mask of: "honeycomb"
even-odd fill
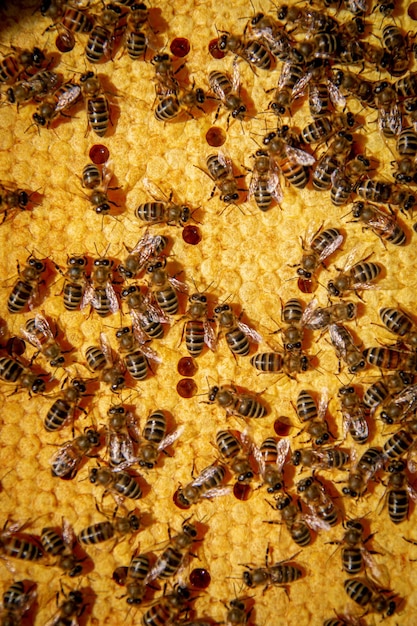
[[[260,351],[271,341],[278,345],[282,302],[298,296],[306,306],[312,297],[297,290],[295,267],[302,255],[300,240],[323,226],[340,228],[346,240],[319,275],[324,285],[353,250],[356,260],[371,256],[385,268],[377,289],[366,291],[358,302],[358,322],[347,325],[360,346],[387,345],[395,340],[380,324],[378,310],[387,305],[413,312],[415,299],[415,236],[410,218],[399,215],[409,242],[404,247],[385,245],[349,217],[349,207],[334,207],[327,193],[285,185],[282,204],[262,214],[251,201],[225,207],[204,170],[207,155],[216,151],[207,144],[206,133],[213,125],[218,102],[208,100],[204,108],[165,124],[154,118],[155,85],[153,64],[141,60],[133,61],[119,49],[110,61],[95,66],[110,100],[112,125],[103,139],[88,130],[84,105],[38,132],[31,121],[35,105],[16,107],[3,100],[0,112],[0,179],[36,193],[30,210],[11,215],[0,227],[2,292],[0,315],[6,322],[8,336],[19,335],[27,319],[36,311],[57,322],[69,353],[65,370],[58,369],[47,383],[47,393],[32,396],[5,383],[0,384],[2,413],[0,449],[2,522],[21,523],[25,532],[39,536],[43,526],[60,526],[64,517],[77,535],[83,528],[107,518],[95,508],[97,504],[112,518],[114,503],[108,495],[101,506],[101,492],[88,481],[88,469],[97,465],[95,457],[82,464],[75,478],[63,481],[51,475],[50,461],[57,449],[72,438],[71,425],[51,434],[42,428],[45,416],[66,377],[93,377],[85,362],[85,349],[105,332],[115,350],[114,330],[131,322],[126,310],[102,319],[94,312],[64,310],[62,298],[63,277],[55,267],[65,268],[68,255],[108,256],[120,262],[145,231],[133,213],[136,207],[150,199],[143,182],[145,178],[190,207],[202,238],[197,246],[186,244],[178,227],[160,224],[150,230],[170,239],[169,272],[188,285],[190,292],[208,290],[212,302],[229,302],[241,320],[264,336]],[[82,403],[87,415],[78,410],[74,426],[76,437],[92,424],[103,431],[110,406],[123,401],[133,412],[141,427],[151,411],[165,410],[172,426],[185,428],[171,450],[152,471],[141,471],[146,488],[139,504],[144,526],[133,537],[86,547],[89,558],[79,579],[64,577],[50,557],[33,562],[7,558],[0,561],[2,591],[14,580],[29,580],[37,583],[37,602],[26,621],[40,626],[57,617],[56,597],[76,588],[85,590],[86,607],[78,620],[82,624],[140,623],[142,615],[163,592],[150,590],[148,601],[142,607],[130,607],[111,574],[118,567],[128,565],[134,551],[159,553],[189,515],[198,526],[200,539],[180,576],[186,582],[193,567],[207,568],[212,578],[207,591],[195,590],[192,615],[203,616],[215,623],[226,623],[226,604],[241,596],[252,606],[248,624],[319,625],[337,613],[360,617],[365,611],[346,598],[339,546],[344,530],[341,524],[318,532],[310,545],[300,551],[282,525],[266,524],[281,519],[265,489],[254,489],[245,502],[230,494],[202,501],[187,511],[175,506],[173,493],[218,457],[214,442],[218,429],[246,430],[258,447],[266,437],[275,435],[274,424],[279,417],[290,425],[291,448],[309,446],[293,408],[300,389],[310,390],[319,397],[327,390],[329,427],[339,444],[344,438],[337,390],[350,382],[363,389],[378,377],[378,369],[370,366],[355,378],[343,366],[338,376],[338,361],[326,335],[307,333],[305,351],[314,358],[314,368],[293,378],[280,374],[258,374],[247,357],[234,357],[221,336],[216,351],[205,350],[197,360],[197,393],[189,399],[177,395],[177,362],[188,354],[182,337],[187,294],[180,293],[180,314],[152,346],[160,358],[153,375],[114,396],[100,383]],[[346,470],[318,471],[344,519],[361,518],[374,537],[370,543],[384,586],[399,598],[398,612],[389,621],[405,626],[414,624],[417,594],[412,578],[417,549],[403,539],[415,539],[413,503],[409,518],[396,528],[389,520],[385,501],[386,479],[371,482],[364,498],[348,499],[341,493]],[[155,0],[151,7],[159,45],[167,50],[175,36],[189,39],[192,51],[184,59],[190,82],[207,89],[208,72],[216,69],[232,73],[233,56],[218,60],[208,53],[208,44],[220,31],[241,32],[247,20],[264,7],[244,1],[171,3]],[[278,71],[253,70],[240,61],[241,96],[249,107],[249,119],[229,123],[223,111],[216,122],[226,133],[225,147],[241,175],[238,186],[247,186],[256,150],[266,132],[276,127],[276,119],[268,110],[269,90],[276,88]],[[11,47],[39,46],[55,54],[57,70],[73,81],[90,68],[82,51],[88,37],[76,34],[74,50],[59,56],[55,49],[56,31],[46,31],[51,21],[39,15],[37,2],[14,2],[0,9],[2,54]],[[114,173],[110,195],[116,203],[108,216],[97,216],[83,193],[80,178],[92,146],[98,142],[108,147]],[[34,311],[9,315],[6,299],[17,277],[17,260],[22,268],[30,254],[48,260],[46,283],[40,285],[40,303]],[[243,421],[206,402],[209,386],[231,383],[252,391],[270,408],[266,418]],[[376,159],[378,175],[389,177],[394,144],[380,136],[376,110],[365,110],[352,98],[348,107],[363,120],[354,137],[366,154]],[[292,559],[303,569],[304,577],[285,588],[273,585],[249,590],[241,583],[244,566],[263,567],[268,547],[272,563]],[[394,430],[370,419],[370,446],[380,446]],[[284,471],[286,489],[295,494],[295,484],[310,473],[287,464]],[[301,129],[309,118],[304,97],[290,123]],[[403,6],[394,13],[396,24],[408,32],[414,27]],[[385,21],[377,11],[365,17],[378,36]],[[315,295],[322,307],[327,305],[326,289],[320,284]],[[347,438],[341,445],[361,455],[364,449]],[[369,611],[360,623],[377,624],[381,617]],[[352,17],[344,9],[328,10],[342,21]],[[33,364],[49,371],[42,355]],[[36,350],[28,346],[24,358],[29,361]],[[366,69],[364,76],[377,80],[381,76]],[[105,457],[104,442],[97,454]]]

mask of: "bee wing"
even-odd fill
[[[203,321],[204,337],[204,341],[210,350],[215,351],[216,349],[217,342],[216,335],[208,320],[205,317]]]
[[[203,469],[199,475],[192,481],[191,485],[194,486],[199,487],[212,478],[213,474],[216,474],[217,470],[217,466],[216,465],[212,465],[208,467]]]
[[[161,451],[173,444],[177,439],[181,436],[185,429],[183,425],[178,428],[172,432],[170,433],[164,438],[162,440],[159,444],[157,448],[160,452]]]
[[[330,324],[328,328],[331,341],[336,350],[340,355],[343,360],[345,360],[347,352],[347,347],[345,343],[341,333],[338,325],[334,324]]]
[[[118,300],[117,295],[110,281],[109,280],[106,284],[105,289],[106,295],[109,301],[110,306],[110,310],[113,314],[117,312],[120,308]],[[93,304],[94,307],[94,301],[92,304]]]
[[[89,281],[85,288],[81,303],[81,307],[80,305],[81,310],[85,308],[94,301],[95,297],[95,290],[91,283]]]
[[[62,535],[65,545],[71,548],[72,548],[76,541],[76,537],[73,529],[70,523],[64,518],[63,517],[62,524]]]
[[[330,81],[328,83],[328,90],[331,101],[335,107],[339,107],[342,109],[344,109],[346,105],[346,99],[342,93],[336,85]]]
[[[29,331],[28,331],[26,327],[21,327],[20,332],[24,339],[25,339],[33,346],[39,350],[43,349],[42,348],[42,344],[37,335]]]
[[[383,233],[390,229],[395,223],[395,221],[390,215],[386,214],[379,209],[374,206],[374,216],[368,221],[368,225],[372,228],[381,233]]]
[[[267,185],[267,190],[272,196],[279,205],[282,201],[284,196],[280,182],[278,170],[275,163],[271,158],[272,165],[269,173],[269,177]]]
[[[102,184],[104,191],[105,193],[113,176],[112,163],[111,159],[103,165],[102,170]]]
[[[144,586],[150,583],[158,577],[164,570],[167,564],[167,559],[160,556],[155,563],[146,576],[144,580]]]
[[[319,326],[320,322],[320,307],[317,306],[318,302],[317,298],[313,298],[307,305],[304,310],[300,321],[300,325],[309,329],[314,330],[318,329],[322,326]]]
[[[409,484],[407,484],[406,488],[409,495],[413,502],[417,502],[417,491]]]
[[[323,420],[326,413],[329,401],[329,397],[328,390],[327,388],[323,388],[318,407],[318,419]]]
[[[159,201],[168,202],[168,197],[156,184],[151,181],[147,177],[143,177],[142,182],[143,186],[146,190],[155,200]]]
[[[218,153],[217,157],[219,161],[223,167],[227,168],[229,174],[233,173],[232,172],[232,161],[230,156],[226,150],[227,149],[223,149],[218,151]]]
[[[113,362],[111,346],[105,333],[100,333],[100,346],[103,353],[105,357],[107,362],[110,364]]]
[[[207,499],[218,497],[219,497],[230,494],[232,487],[229,485],[224,485],[226,486],[212,488],[200,496]]]
[[[252,449],[252,453],[257,465],[259,472],[259,474],[263,477],[265,473],[265,469],[266,465],[264,455],[261,450],[261,449],[258,445],[254,444],[253,443]]]
[[[81,89],[79,85],[75,84],[70,84],[70,89],[63,90],[62,94],[58,98],[55,108],[57,112],[64,110],[76,102],[81,94]]]
[[[238,93],[240,89],[240,76],[239,63],[236,57],[233,62],[232,84],[232,88],[234,92]]]
[[[54,339],[54,335],[52,331],[48,322],[44,316],[38,313],[35,316],[35,325],[36,329],[44,335],[48,340],[50,339]]]
[[[383,109],[379,109],[378,121],[380,130],[383,131],[383,129],[388,127],[391,132],[395,135],[397,135],[401,132],[402,128],[402,118],[401,113],[399,107],[395,104],[388,112]]]
[[[361,549],[363,559],[366,567],[372,575],[372,579],[380,586],[387,589],[389,588],[390,578],[389,571],[386,566],[382,564],[378,564],[371,554],[365,547]]]
[[[303,150],[294,147],[287,144],[285,146],[285,151],[288,157],[291,161],[299,164],[305,166],[312,166],[317,160],[311,155]]]
[[[408,451],[407,456],[407,466],[408,470],[412,473],[416,473],[417,471],[417,448],[415,442],[410,448]]]
[[[310,528],[311,528],[317,532],[321,530],[325,531],[329,531],[331,528],[330,524],[329,524],[320,518],[312,511],[310,506],[310,514],[303,515],[303,518]]]
[[[303,95],[304,95],[305,89],[311,80],[312,76],[312,72],[306,72],[303,77],[296,82],[292,90],[291,94],[294,99]],[[291,63],[289,63],[289,68],[289,73],[291,73]]]
[[[262,336],[256,331],[250,327],[243,323],[237,320],[237,324],[240,329],[249,338],[253,341],[257,343],[261,343],[263,340]]]
[[[277,459],[276,464],[280,471],[283,469],[288,453],[290,449],[290,442],[289,438],[281,438],[277,443]]]
[[[259,181],[260,179],[258,171],[254,168],[250,181],[248,191],[248,201],[249,199],[250,201],[258,187]]]
[[[140,432],[137,421],[135,416],[132,412],[128,412],[126,418],[126,426],[129,434],[133,440],[133,441],[138,442],[140,439]]]
[[[152,349],[149,347],[145,345],[140,345],[140,349],[143,354],[144,354],[146,358],[157,363],[161,363],[162,361],[161,357]]]
[[[336,250],[340,247],[343,242],[343,235],[340,234],[339,236],[335,238],[335,240],[325,247],[323,251],[321,253],[319,257],[319,262],[321,263]]]
[[[174,277],[168,277],[168,279],[170,283],[175,290],[180,292],[183,293],[187,293],[188,291],[188,286],[183,282],[178,280]]]

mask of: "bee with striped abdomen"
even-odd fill
[[[17,266],[19,278],[15,283],[8,297],[7,306],[9,313],[21,313],[26,307],[33,308],[33,303],[36,298],[38,287],[41,281],[41,276],[46,270],[46,265],[44,261],[36,258],[31,255],[28,259],[24,269],[20,270],[19,262]]]
[[[61,568],[68,576],[73,577],[81,575],[83,569],[81,563],[82,559],[79,559],[75,554],[74,549],[76,542],[76,537],[70,524],[63,518],[62,529],[58,532],[54,527],[46,527],[42,529],[41,536],[41,543],[45,553],[57,558],[57,566]]]
[[[84,434],[64,443],[53,456],[51,460],[51,469],[53,477],[58,477],[65,480],[70,480],[74,478],[77,473],[79,467],[85,457],[91,456],[91,452],[100,445],[100,433],[93,428],[86,427]]]

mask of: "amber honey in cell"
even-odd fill
[[[197,373],[198,367],[196,361],[191,357],[182,357],[178,362],[177,368],[180,375],[188,378],[193,376]]]
[[[178,394],[182,397],[187,399],[192,397],[196,394],[197,390],[197,386],[193,379],[189,378],[182,378],[178,383],[176,388]]]
[[[97,165],[101,165],[105,163],[109,158],[110,153],[107,147],[100,144],[96,144],[92,146],[89,152],[89,156],[92,162]]]

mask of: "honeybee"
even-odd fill
[[[343,523],[345,532],[341,541],[333,541],[328,543],[334,544],[338,544],[342,546],[341,552],[342,568],[346,573],[353,576],[361,573],[366,567],[370,568],[372,572],[376,574],[378,570],[377,566],[372,557],[371,552],[367,549],[365,545],[373,536],[364,537],[364,527],[360,519],[350,519]]]
[[[225,335],[226,341],[231,351],[234,356],[248,356],[250,349],[250,341],[259,342],[263,339],[256,331],[240,321],[233,312],[229,304],[215,306],[214,312],[215,318],[218,323],[220,328],[220,332],[224,331]]]
[[[344,468],[350,460],[350,456],[348,452],[337,447],[317,448],[304,448],[296,450],[292,453],[291,461],[294,466],[302,465],[302,468],[308,467],[314,471],[318,469],[324,470],[333,469],[339,469]]]
[[[129,253],[123,264],[118,267],[118,271],[124,279],[134,279],[139,273],[145,269],[147,263],[156,257],[161,256],[168,244],[168,238],[161,235],[151,235],[147,232],[130,251],[127,247],[128,253]]]
[[[188,508],[194,504],[197,504],[203,498],[212,498],[228,494],[230,490],[229,487],[222,485],[226,476],[226,466],[215,463],[205,468],[188,484],[178,489],[175,495],[178,505],[182,508]]]
[[[297,54],[297,51],[294,46],[294,42],[289,33],[283,28],[281,24],[269,15],[258,13],[251,19],[250,26],[251,31],[256,38],[261,38],[268,47],[272,55],[281,61],[284,62],[294,59],[299,63],[302,61],[301,55]]]
[[[163,122],[167,122],[177,118],[183,111],[190,117],[193,118],[192,109],[197,108],[204,113],[206,112],[200,105],[204,103],[206,99],[205,91],[201,88],[196,88],[194,87],[186,89],[182,88],[175,94],[170,94],[160,98],[154,111],[156,119]]]
[[[232,415],[243,418],[253,418],[255,419],[264,417],[268,411],[266,407],[260,403],[254,394],[240,392],[232,385],[224,385],[220,387],[214,386],[209,390],[208,401],[211,404],[215,402],[223,409],[225,409],[227,415]]]
[[[20,388],[29,390],[29,394],[43,393],[45,390],[45,382],[41,377],[34,373],[27,367],[24,366],[18,361],[9,357],[0,357],[0,380],[7,383],[17,383],[16,389]]]
[[[146,586],[144,581],[150,569],[150,558],[147,553],[140,554],[135,553],[132,557],[128,568],[117,568],[113,574],[113,580],[117,579],[118,584],[123,584],[126,588],[126,594],[127,598],[126,602],[131,605],[141,605],[146,591]],[[127,570],[122,574],[122,579],[119,583],[118,569]]]
[[[29,196],[27,192],[12,185],[1,182],[0,185],[0,215],[3,215],[2,223],[5,221],[9,213],[17,209],[26,210],[29,203]]]
[[[32,535],[21,532],[26,525],[17,523],[9,524],[9,520],[7,519],[0,534],[0,551],[5,558],[11,557],[27,561],[37,561],[42,558],[43,554],[42,548],[38,540]]]
[[[267,107],[275,114],[279,116],[291,115],[291,108],[296,96],[294,89],[299,82],[303,80],[305,76],[305,71],[303,66],[292,60],[288,60],[283,64],[278,83],[277,88],[274,92],[272,100]]]
[[[394,88],[386,81],[381,81],[374,87],[375,101],[378,111],[378,123],[379,129],[383,136],[387,138],[394,138],[402,131],[402,116],[401,111],[398,105],[397,96]]]
[[[328,441],[331,435],[329,431],[327,422],[324,418],[327,410],[327,406],[328,402],[327,393],[323,393],[318,407],[312,395],[307,390],[302,390],[297,397],[296,408],[297,415],[302,423],[306,425],[304,429],[313,439],[314,445],[321,446]]]
[[[352,335],[342,324],[329,324],[329,335],[337,357],[339,361],[343,360],[347,366],[349,373],[356,374],[364,369],[366,365],[366,361],[363,357],[361,350],[355,345]]]
[[[173,62],[173,58],[166,53],[159,53],[150,60],[155,70],[154,80],[156,84],[156,96],[160,99],[170,95],[177,95],[179,90],[179,85],[178,81],[174,76],[182,69],[183,65],[179,66],[174,72]]]
[[[79,618],[84,611],[85,605],[83,592],[79,589],[75,590],[70,590],[68,594],[65,594],[65,600],[59,604],[58,613],[52,620],[48,621],[47,626],[61,626],[64,624],[70,624],[70,626],[79,626],[78,616]]]
[[[33,309],[33,303],[37,294],[38,288],[41,281],[40,277],[47,269],[44,261],[38,259],[31,255],[28,259],[25,266],[22,271],[18,262],[17,267],[19,278],[15,283],[8,297],[7,306],[9,313],[21,313],[27,305],[29,309]]]
[[[159,339],[163,337],[164,331],[162,324],[167,322],[166,316],[157,308],[151,302],[150,294],[142,295],[139,285],[132,285],[122,290],[120,295],[123,301],[127,303],[132,320],[132,324],[135,335],[142,345],[148,339]]]
[[[93,271],[91,279],[91,283],[87,284],[84,293],[81,304],[81,310],[90,304],[100,317],[104,317],[110,314],[116,313],[119,309],[119,305],[116,293],[112,284],[112,269],[115,262],[107,257],[101,257],[93,261]]]
[[[309,171],[308,166],[315,164],[315,158],[303,150],[293,146],[288,143],[275,132],[271,132],[264,137],[263,142],[285,179],[296,188],[302,189],[307,185],[309,178]]]
[[[376,107],[375,102],[375,96],[372,82],[365,79],[359,78],[357,74],[344,70],[338,69],[333,72],[332,81],[333,85],[342,92],[342,94],[346,93],[351,96],[356,97],[363,106]]]
[[[66,378],[63,383],[59,396],[51,406],[48,411],[44,423],[45,430],[49,432],[53,432],[61,429],[69,422],[74,420],[75,409],[79,409],[84,412],[83,408],[78,406],[78,403],[83,396],[86,395],[86,386],[84,381],[76,377],[68,383],[68,378]]]
[[[405,389],[409,385],[413,384],[414,378],[413,374],[407,372],[399,371],[382,377],[365,390],[363,401],[366,407],[370,409],[371,413],[374,413],[378,406],[386,400]],[[388,414],[386,419],[389,419]]]
[[[333,526],[337,524],[339,517],[339,513],[328,493],[318,479],[313,476],[298,481],[297,490],[310,510],[319,528],[324,530],[328,530]]]
[[[391,521],[395,524],[400,524],[408,518],[410,498],[415,502],[417,499],[417,493],[408,482],[405,472],[406,464],[401,460],[391,460],[386,469],[389,474],[387,489],[385,496],[386,502],[388,506],[388,513]]]
[[[226,626],[244,626],[247,624],[251,611],[246,608],[246,598],[235,598],[225,605],[227,610],[226,617]],[[200,624],[200,621],[196,625]],[[201,625],[204,626],[204,623]]]
[[[171,593],[166,593],[154,604],[146,612],[142,617],[142,626],[158,626],[163,624],[176,623],[176,619],[183,613],[188,610],[187,606],[191,597],[191,593],[187,587],[176,583]]]
[[[152,351],[144,346],[141,345],[135,336],[132,327],[124,327],[117,330],[115,334],[119,345],[119,350],[123,360],[126,369],[135,381],[143,380],[148,377],[149,368],[147,358],[151,356]]]
[[[84,98],[87,112],[87,117],[89,125],[95,134],[100,137],[105,136],[107,132],[110,118],[110,110],[108,100],[105,95],[99,79],[91,70],[80,77],[81,90]]]
[[[346,386],[339,389],[338,396],[340,398],[343,421],[343,426],[345,434],[349,433],[354,441],[360,444],[364,444],[367,440],[369,435],[369,428],[365,416],[364,404],[361,401],[353,386]]]
[[[388,396],[388,399],[382,403],[381,411],[379,416],[384,423],[390,424],[404,420],[408,415],[413,413],[417,405],[417,385],[413,384],[406,387],[401,391],[400,391],[394,396]]]
[[[83,168],[82,179],[83,188],[84,187],[91,190],[91,194],[86,194],[91,205],[95,212],[99,215],[108,215],[111,209],[110,205],[119,206],[108,198],[107,189],[116,189],[108,187],[113,176],[113,172],[107,163],[103,165],[101,171],[96,165],[89,163]]]
[[[252,356],[250,360],[251,365],[256,369],[261,372],[273,373],[278,372],[283,372],[290,378],[295,378],[296,373],[305,372],[310,368],[310,360],[307,356],[296,351],[282,353],[278,352],[270,352],[258,353]]]
[[[126,51],[131,59],[136,60],[143,56],[145,58],[148,42],[148,40],[144,30],[149,18],[149,11],[144,3],[134,1],[130,7],[130,11],[127,16],[127,26],[124,35],[124,43]]]
[[[135,445],[139,440],[139,435],[136,420],[133,414],[122,405],[114,405],[108,411],[108,426],[106,434],[106,443],[110,467],[117,470],[126,468],[139,460],[135,453]]]
[[[370,262],[365,259],[349,267],[349,256],[348,261],[344,270],[338,270],[339,272],[335,279],[330,280],[327,285],[327,289],[330,296],[343,297],[347,292],[352,291],[356,293],[361,290],[371,289],[375,286],[371,284],[379,275],[382,269],[380,265],[374,262]]]
[[[297,270],[297,274],[303,281],[303,291],[308,285],[312,291],[314,287],[313,277],[319,266],[323,264],[326,259],[342,245],[344,237],[337,228],[331,228],[323,230],[321,228],[313,235],[308,243],[308,247],[305,247],[304,241],[302,241],[304,252]]]
[[[313,299],[307,306],[303,312],[302,321],[303,327],[309,330],[326,330],[331,324],[335,324],[346,321],[350,321],[356,318],[357,312],[357,305],[352,302],[346,301],[339,303],[330,305],[327,307],[321,307],[317,306],[317,300]]]
[[[112,494],[119,505],[125,497],[134,500],[142,498],[142,490],[135,477],[127,472],[103,467],[98,467],[89,469],[89,482],[92,484],[98,484],[104,488],[102,499],[108,494]]]
[[[239,432],[235,434],[230,430],[219,430],[216,435],[216,445],[219,452],[234,474],[236,479],[239,483],[248,484],[254,479],[254,472],[250,460],[250,456],[253,445],[250,441],[246,433]]]
[[[220,107],[223,106],[229,113],[227,120],[227,126],[229,123],[229,118],[244,120],[247,114],[247,108],[239,94],[240,90],[240,75],[237,64],[233,64],[233,75],[231,79],[228,74],[217,70],[210,72],[208,79],[210,88],[219,102],[219,107],[216,113],[215,120],[218,118]]]
[[[383,458],[382,449],[379,447],[370,447],[365,451],[353,466],[350,471],[346,487],[343,487],[342,492],[347,495],[353,498],[358,498],[363,496],[367,490],[369,482],[382,467],[383,465]]]
[[[244,190],[237,187],[236,178],[233,173],[232,162],[229,156],[220,150],[218,154],[212,154],[207,157],[206,162],[208,171],[202,170],[211,178],[215,185],[210,197],[213,197],[216,188],[216,186],[220,193],[220,200],[227,204],[235,204],[239,197],[239,192]]]
[[[37,110],[32,117],[35,124],[39,127],[49,127],[52,122],[61,114],[67,111],[76,104],[81,96],[81,88],[77,83],[67,82],[54,91],[52,95],[44,99],[44,101],[39,105]]]
[[[38,313],[35,317],[27,320],[25,326],[21,331],[24,338],[39,351],[37,354],[41,353],[48,361],[52,367],[62,367],[65,363],[65,358],[62,349],[56,341],[57,332],[54,334],[47,319],[42,315]]]
[[[141,204],[135,209],[135,214],[138,219],[148,224],[160,224],[164,223],[170,225],[183,226],[191,219],[191,211],[188,205],[180,205],[172,202],[173,191],[169,197],[164,197],[163,200]],[[146,176],[143,180],[143,185],[147,190],[157,201],[158,197],[164,196],[162,191],[157,188]]]
[[[355,202],[352,207],[352,213],[354,218],[365,224],[365,228],[370,228],[383,241],[387,241],[395,245],[404,245],[406,242],[406,236],[403,230],[397,222],[393,214],[388,214],[380,208],[368,202]]]
[[[3,57],[0,61],[0,83],[14,83],[23,74],[29,77],[43,66],[45,62],[45,53],[37,47],[35,47],[31,50],[13,48],[13,52]]]
[[[67,269],[64,275],[65,279],[63,290],[63,301],[65,309],[71,311],[75,311],[80,307],[83,297],[85,289],[87,284],[86,269],[89,260],[84,256],[71,255],[67,259]]]
[[[5,626],[18,626],[23,623],[22,621],[24,614],[30,610],[37,597],[36,584],[30,584],[26,581],[16,581],[10,585],[3,594],[2,608],[1,613],[2,624]]]
[[[278,20],[294,25],[302,31],[312,33],[325,31],[326,32],[332,32],[340,30],[338,21],[327,13],[317,10],[312,9],[311,6],[305,6],[303,7],[284,4],[277,7],[277,14]]]
[[[144,441],[140,444],[138,452],[139,461],[139,465],[148,469],[152,469],[157,464],[160,453],[173,444],[181,435],[184,429],[182,426],[170,433],[166,434],[167,426],[167,422],[166,417],[163,411],[158,410],[151,413],[146,420],[142,433],[142,437]]]
[[[157,305],[160,310],[161,316],[168,320],[170,315],[174,315],[178,312],[179,306],[178,296],[176,291],[187,291],[187,286],[183,283],[175,278],[175,276],[170,276],[166,270],[166,257],[158,257],[160,258],[148,264],[147,271],[151,278],[150,286]]]
[[[412,457],[412,453],[414,450],[414,438],[417,432],[417,424],[414,418],[404,423],[405,427],[396,432],[385,441],[383,447],[383,459],[387,461],[396,460],[403,456],[407,452],[408,454],[407,464],[411,472],[416,472],[416,465],[414,460]]]
[[[91,63],[99,63],[111,57],[116,32],[118,29],[120,20],[122,16],[122,8],[114,4],[108,4],[103,9],[101,13],[98,17],[98,23],[96,23],[90,33],[85,49],[86,58]]]
[[[85,456],[91,456],[89,453],[100,445],[100,433],[93,428],[86,428],[83,435],[80,435],[72,440],[64,443],[54,455],[51,460],[51,470],[53,476],[66,480],[73,479],[76,475],[79,467]]]
[[[389,370],[397,370],[415,372],[417,368],[417,354],[414,352],[398,350],[384,347],[369,347],[362,352],[367,362],[382,369]]]
[[[306,516],[302,514],[300,501],[298,499],[296,505],[293,501],[293,498],[289,495],[283,492],[277,494],[276,498],[276,504],[272,506],[280,512],[282,523],[284,523],[291,537],[296,544],[302,547],[304,547],[310,544],[312,539],[311,531]]]
[[[396,596],[390,595],[387,596],[388,590],[379,588],[368,580],[365,582],[358,578],[352,578],[344,581],[344,588],[348,596],[361,607],[368,607],[367,611],[371,610],[374,612],[382,614],[386,617],[390,616],[396,611],[396,603],[393,598]]]
[[[382,322],[389,331],[397,335],[402,342],[409,345],[413,350],[417,345],[417,328],[415,323],[405,312],[398,308],[384,307],[379,310],[379,314]]]
[[[79,33],[84,34],[92,31],[94,24],[93,19],[83,10],[78,10],[86,8],[85,6],[77,7],[73,1],[72,6],[65,6],[66,3],[55,0],[50,1],[46,0],[41,7],[41,14],[49,17],[56,22],[46,29],[46,32],[54,28],[58,29],[59,39],[65,50],[69,51],[73,49],[75,45],[74,33]]]
[[[247,39],[225,32],[219,37],[217,45],[219,50],[226,53],[231,52],[248,62],[251,67],[254,66],[260,69],[269,70],[271,67],[271,56],[268,48],[260,38],[252,39]]]
[[[33,100],[40,101],[44,98],[50,96],[59,86],[62,78],[55,72],[48,70],[41,70],[26,80],[21,80],[14,84],[13,87],[9,87],[6,92],[8,102],[14,104],[18,107]]]
[[[137,509],[128,512],[126,516],[116,516],[117,507],[115,513],[111,516],[112,521],[108,521],[99,522],[85,528],[79,533],[78,538],[81,543],[85,545],[94,545],[108,540],[118,535],[122,537],[130,533],[135,533],[139,531],[141,526],[140,517],[137,513]]]
[[[94,372],[100,372],[100,380],[109,385],[111,390],[116,393],[120,390],[125,387],[126,383],[124,375],[124,369],[118,359],[114,359],[110,345],[105,334],[101,332],[100,337],[100,347],[96,346],[92,346],[88,347],[85,354],[88,367]]]
[[[81,560],[74,554],[74,548],[76,541],[75,535],[71,525],[63,518],[62,529],[59,533],[55,528],[49,527],[43,528],[41,534],[41,543],[45,553],[57,558],[57,566],[61,568],[66,573],[71,577],[76,577],[82,573],[82,569]]]
[[[290,564],[292,558],[279,562],[273,564],[269,564],[269,551],[267,548],[265,567],[253,568],[246,566],[247,569],[243,572],[243,583],[250,588],[263,585],[266,589],[269,585],[284,586],[294,582],[303,576],[303,571],[298,565]]]
[[[187,320],[184,325],[183,332],[183,337],[185,334],[185,342],[187,350],[192,357],[198,357],[202,352],[205,344],[214,352],[216,345],[216,339],[212,328],[209,322],[207,307],[207,296],[203,293],[196,292],[188,297],[189,306],[186,313]]]
[[[263,442],[259,448],[254,447],[254,455],[258,464],[263,483],[267,488],[267,493],[274,493],[280,491],[284,488],[283,470],[290,446],[288,438],[281,439],[277,442],[274,437],[268,437]]]
[[[263,150],[258,150],[254,155],[254,164],[248,192],[248,201],[253,197],[258,207],[261,211],[266,212],[270,208],[273,201],[280,204],[283,199],[283,194],[279,179],[278,170],[275,162],[268,153]]]
[[[401,76],[406,73],[409,67],[409,47],[408,36],[407,38],[395,24],[389,24],[383,27],[382,36],[383,46],[388,50],[390,61],[387,69],[392,76]]]
[[[171,537],[168,545],[157,559],[154,565],[149,572],[145,579],[145,584],[148,584],[154,580],[159,579],[163,580],[175,576],[186,561],[191,549],[192,545],[197,539],[198,532],[196,526],[187,519],[182,524],[181,532]]]

